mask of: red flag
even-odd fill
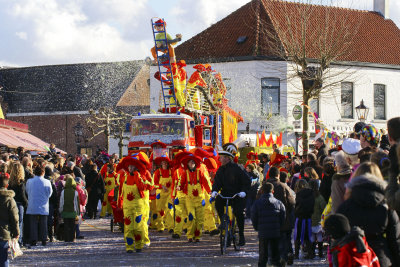
[[[272,147],[273,143],[274,143],[273,140],[272,132],[270,132],[270,135],[267,141],[267,147]]]
[[[267,144],[267,142],[265,134],[265,130],[264,129],[261,135],[260,144],[260,146],[266,146]]]
[[[258,132],[256,132],[256,146],[259,147],[260,145],[260,140]]]
[[[276,142],[276,143],[278,147],[282,147],[282,132],[279,133],[281,134],[277,137]]]

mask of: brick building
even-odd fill
[[[6,119],[27,124],[32,134],[47,142],[56,144],[56,146],[70,153],[78,152],[91,154],[105,147],[105,135],[100,135],[89,141],[85,140],[90,136],[85,120],[91,109],[96,110],[102,107],[118,108],[126,112],[149,112],[149,67],[142,61],[130,61],[126,62],[96,63],[26,67],[24,68],[6,68],[0,69],[0,82],[2,101],[2,106]],[[82,135],[76,135],[76,129],[82,127]]]

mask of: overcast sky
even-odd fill
[[[250,0],[0,0],[0,66],[24,66],[77,63],[119,61],[142,59],[150,55],[149,49],[154,45],[150,23],[151,17],[162,17],[168,22],[167,31],[172,35],[183,33],[183,41],[190,38],[226,16],[248,2]],[[337,3],[341,6],[372,11],[373,0],[323,0]],[[390,5],[390,18],[400,27],[400,1],[391,0]]]

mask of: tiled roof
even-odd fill
[[[270,43],[266,41],[267,35],[261,28],[266,25],[270,25],[269,31],[275,31],[276,25],[271,22],[277,23],[283,26],[287,25],[285,14],[290,13],[292,17],[305,4],[273,0],[253,0],[200,33],[178,46],[176,52],[178,58],[193,61],[214,61],[232,59],[230,60],[259,56],[275,57],[280,56],[271,49]],[[400,30],[391,19],[385,19],[379,13],[342,8],[313,5],[309,7],[311,12],[310,21],[312,27],[308,27],[310,31],[307,35],[307,58],[318,58],[318,49],[312,45],[316,30],[324,24],[329,13],[329,27],[343,28],[342,23],[344,22],[350,33],[355,32],[347,53],[339,57],[337,61],[348,61],[387,64],[400,65]],[[239,36],[248,36],[244,43],[237,43]],[[295,21],[299,19],[294,17],[291,21]]]
[[[135,78],[145,63],[142,61],[128,61],[126,62],[94,63],[63,65],[41,66],[22,68],[9,68],[0,70],[0,84],[3,88],[0,92],[8,106],[8,113],[54,112],[71,111],[86,111],[92,108],[97,109],[101,107],[115,107],[118,101]]]

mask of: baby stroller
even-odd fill
[[[114,226],[117,225],[118,225],[121,231],[123,232],[123,220],[124,216],[123,211],[122,209],[118,207],[117,203],[118,195],[118,191],[119,187],[118,186],[109,192],[108,196],[108,200],[112,208],[113,214],[113,218],[111,218],[110,225],[111,232],[114,232]]]

